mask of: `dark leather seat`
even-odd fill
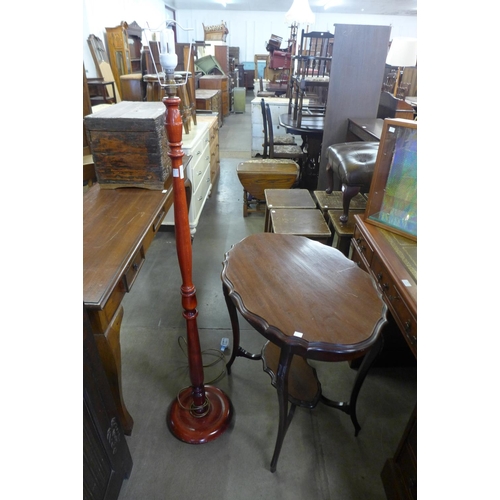
[[[326,169],[328,186],[326,191],[329,195],[333,190],[333,177],[335,173],[340,181],[343,193],[343,213],[340,219],[343,222],[347,222],[350,202],[352,198],[360,192],[365,193],[369,192],[371,182],[378,152],[379,142],[357,141],[359,142],[348,142],[331,145],[327,149],[327,164]]]

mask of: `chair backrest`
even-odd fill
[[[274,135],[271,112],[269,104],[265,104],[266,118],[267,124],[268,140],[269,150],[269,154],[270,158],[274,158]]]
[[[299,52],[302,67],[299,71],[303,77],[311,77],[315,76],[322,77],[329,76],[331,66],[331,62],[333,47],[334,34],[327,32],[312,32],[306,33],[302,29],[301,42]]]
[[[261,102],[261,107],[263,122],[263,132],[264,136],[263,149],[263,158],[267,158],[268,150],[269,139],[268,138],[268,129],[266,111],[266,105],[264,100],[262,97]]]

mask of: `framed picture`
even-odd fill
[[[365,214],[365,221],[406,237],[415,241],[417,240],[417,122],[404,119],[385,119]]]

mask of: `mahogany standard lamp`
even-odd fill
[[[171,28],[173,21],[167,21],[167,29],[162,32],[160,60],[165,73],[165,87],[167,96],[162,99],[166,107],[165,124],[173,175],[174,213],[176,247],[182,279],[181,294],[187,328],[187,340],[190,380],[193,385],[180,391],[168,409],[166,420],[169,429],[178,439],[191,444],[200,444],[214,440],[228,428],[233,414],[231,402],[227,395],[217,387],[204,384],[203,364],[197,325],[197,309],[196,290],[192,280],[192,248],[182,158],[184,154],[181,147],[183,125],[179,107],[180,99],[176,96],[177,85],[174,78],[174,70],[177,64],[173,32]]]

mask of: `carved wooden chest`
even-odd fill
[[[164,126],[165,105],[161,102],[134,102],[122,101],[103,110],[85,117],[85,124],[89,142],[95,165],[96,177],[102,189],[112,189],[122,187],[138,187],[157,190],[161,190],[171,184],[171,163],[168,153],[167,137]]]

